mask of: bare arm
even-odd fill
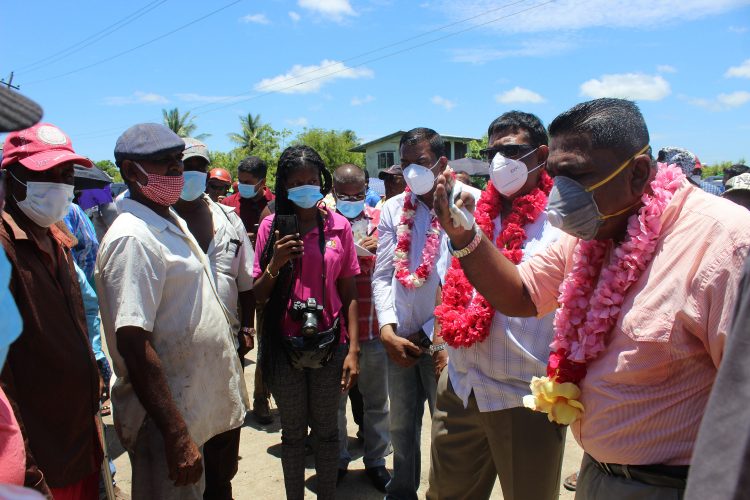
[[[175,405],[158,355],[153,346],[151,339],[152,334],[140,328],[131,326],[118,329],[116,333],[118,350],[126,364],[129,376],[139,400],[160,431],[164,439],[170,479],[178,486],[193,484],[200,480],[203,468],[201,454],[190,436],[186,423]]]
[[[240,328],[245,328],[245,327],[254,329],[255,297],[254,291],[252,289],[238,294],[238,299],[240,307]],[[244,334],[240,331],[238,334],[239,346],[239,353],[242,357],[254,348],[254,339],[252,336]]]
[[[498,249],[485,236],[476,250],[461,259],[461,266],[470,282],[487,300],[493,308],[507,316],[516,317],[536,316],[537,311],[515,265],[502,255]],[[450,239],[453,248],[460,249],[467,247],[474,238],[475,231],[454,227],[451,221],[444,177],[440,175],[434,197],[434,206],[440,222]],[[462,197],[471,195],[463,192]]]
[[[360,354],[358,322],[359,318],[356,286],[354,276],[350,277],[337,279],[337,289],[342,301],[342,314],[346,313],[347,317],[347,328],[349,336],[349,350],[343,365],[341,385],[342,391],[347,391],[355,384],[359,374],[359,352]]]

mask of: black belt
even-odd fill
[[[672,466],[659,464],[649,465],[627,465],[607,463],[603,463],[598,461],[589,455],[589,457],[600,471],[607,475],[622,477],[654,486],[672,488],[684,490],[686,486],[686,481],[689,470],[689,466]]]

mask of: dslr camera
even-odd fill
[[[290,313],[292,317],[295,321],[302,321],[301,332],[303,336],[311,336],[317,334],[319,331],[319,318],[321,315],[323,310],[323,306],[317,303],[316,299],[312,298],[309,298],[305,301],[295,301],[292,306]]]

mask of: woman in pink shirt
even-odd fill
[[[308,426],[312,428],[318,443],[315,453],[318,498],[331,499],[335,496],[338,460],[337,410],[341,394],[353,385],[359,372],[358,317],[355,278],[359,270],[351,228],[347,219],[319,203],[331,187],[331,176],[317,152],[308,146],[292,146],[283,152],[279,161],[276,184],[276,213],[264,219],[258,228],[254,269],[256,301],[263,309],[260,349],[261,370],[279,408],[282,431],[282,461],[287,499],[304,498],[305,442]]]

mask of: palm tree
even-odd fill
[[[164,125],[181,137],[193,137],[199,140],[203,140],[211,135],[205,133],[193,136],[193,132],[197,129],[197,125],[194,123],[194,119],[190,115],[189,111],[181,115],[177,107],[169,110],[162,109],[163,121]]]
[[[253,151],[259,142],[262,131],[262,124],[260,114],[253,116],[252,113],[248,113],[247,116],[240,116],[241,132],[228,134],[229,139],[240,147],[244,149],[249,153]]]

